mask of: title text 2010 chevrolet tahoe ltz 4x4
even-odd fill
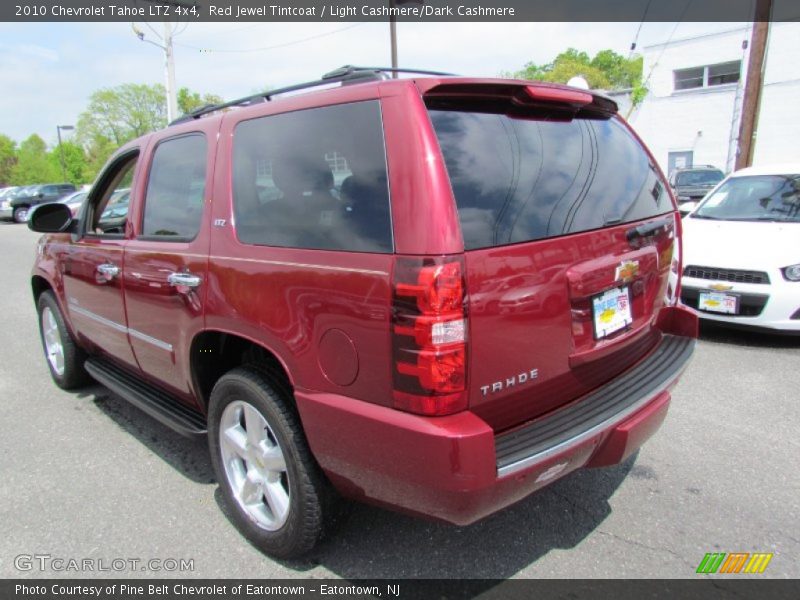
[[[383,72],[350,68],[322,81],[341,85],[289,95],[273,92],[199,112],[121,147],[102,172],[76,220],[58,203],[36,208],[29,226],[42,233],[32,279],[47,360],[55,383],[69,390],[90,376],[179,432],[207,434],[216,475],[236,526],[258,546],[277,556],[299,555],[317,543],[333,492],[458,524],[472,523],[578,468],[616,464],[628,457],[659,427],[667,411],[671,389],[692,354],[697,318],[679,305],[680,219],[666,183],[654,160],[608,99],[581,90],[522,81],[430,76],[389,80]]]

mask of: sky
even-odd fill
[[[35,132],[54,145],[57,125],[74,125],[93,91],[126,83],[164,83],[164,54],[158,47],[139,41],[129,23],[0,23],[0,132],[19,142]],[[388,66],[390,62],[388,23],[191,23],[174,38],[177,86],[232,99],[266,89],[314,79],[342,65]],[[640,23],[398,23],[399,66],[445,71],[470,76],[498,76],[501,72],[521,69],[526,62],[546,63],[571,45],[592,55],[605,47],[627,56]],[[737,27],[736,23],[643,23],[636,48],[673,39]],[[163,33],[163,23],[136,23],[136,27],[145,33],[146,39],[160,43],[154,32]]]

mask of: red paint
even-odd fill
[[[535,100],[540,100],[556,102],[562,102],[580,106],[592,103],[593,96],[587,92],[582,92],[570,89],[563,89],[555,87],[533,86],[528,85],[524,89],[528,96]]]
[[[591,467],[609,466],[622,462],[635,452],[641,445],[659,429],[665,418],[669,407],[670,397],[668,392],[664,391],[653,399],[650,403],[607,434],[603,442],[586,466]]]

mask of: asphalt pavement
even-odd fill
[[[248,544],[224,516],[204,441],[191,441],[178,436],[97,384],[77,393],[62,392],[51,381],[42,355],[29,283],[37,236],[23,226],[0,222],[0,524],[0,577],[33,577],[386,578],[690,578],[707,552],[766,552],[775,554],[762,577],[800,577],[800,339],[704,328],[693,361],[673,393],[673,401],[664,426],[631,461],[613,468],[579,471],[506,510],[469,527],[459,528],[422,520],[363,505],[352,505],[328,539],[303,561],[274,561]],[[69,571],[70,559],[90,561],[96,572]],[[171,570],[182,561],[193,570]]]

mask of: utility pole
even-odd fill
[[[156,34],[164,43],[163,45],[145,38],[145,33],[141,30],[133,23],[130,23],[134,32],[140,41],[148,43],[159,48],[164,52],[165,64],[165,85],[167,105],[167,121],[170,122],[178,117],[177,92],[175,81],[174,55],[173,48],[173,31],[171,23],[165,21],[163,39]]]
[[[177,94],[175,79],[174,56],[173,50],[172,35],[172,23],[164,22],[164,42],[166,81],[167,107],[167,119],[169,123],[178,117]]]
[[[758,117],[762,92],[766,50],[769,32],[769,22],[772,6],[772,0],[756,0],[745,85],[735,164],[736,170],[750,166],[753,160],[758,124]]]
[[[394,70],[398,68],[397,44],[396,33],[396,18],[394,14],[390,14],[389,18],[390,30],[391,61],[391,66]],[[394,0],[390,0],[390,8],[394,8],[395,4]],[[397,72],[392,72],[392,77],[397,79]]]
[[[392,69],[398,69],[397,35],[396,26],[396,18],[392,11],[389,16],[390,32],[391,62]],[[423,5],[425,0],[389,0],[389,5],[390,9],[394,9],[397,5],[414,4]],[[392,75],[393,79],[398,77],[398,73],[393,70]]]

